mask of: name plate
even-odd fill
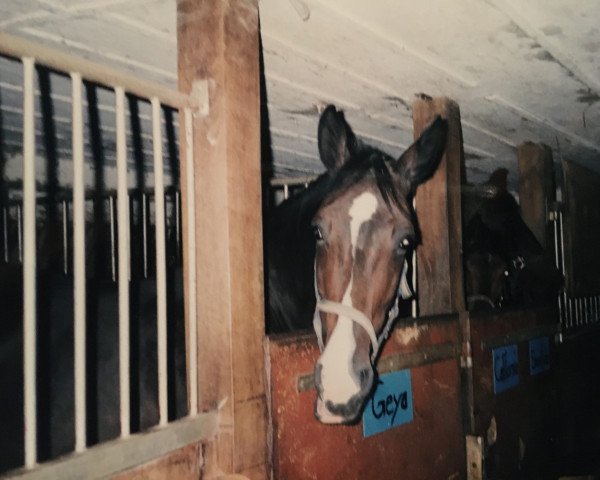
[[[550,368],[550,344],[549,337],[538,337],[540,338],[533,339],[529,341],[529,357],[530,375],[536,375],[549,370]]]
[[[408,369],[382,375],[379,377],[378,384],[373,395],[365,407],[363,414],[363,436],[368,437],[412,421],[413,419],[413,404],[411,380],[411,371]]]
[[[519,381],[518,364],[518,353],[517,344],[501,347],[492,350],[493,366],[493,379],[494,393],[497,394],[505,391],[518,385]]]

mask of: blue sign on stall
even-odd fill
[[[494,393],[498,394],[516,386],[519,382],[518,363],[518,352],[517,345],[508,345],[510,346],[500,347],[492,350],[493,366],[493,377]]]
[[[409,422],[413,421],[413,403],[411,381],[411,373],[409,369],[382,375],[379,377],[378,384],[371,398],[367,403],[363,415],[363,436],[368,437]]]
[[[529,357],[530,375],[535,375],[550,370],[550,344],[549,337],[538,337],[540,338],[533,339],[529,341]]]

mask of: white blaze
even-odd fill
[[[321,384],[323,388],[322,396],[324,401],[330,401],[336,404],[345,404],[356,394],[360,392],[360,380],[355,374],[352,367],[352,360],[356,347],[356,343],[353,332],[353,321],[347,317],[339,314],[337,324],[326,347],[319,360],[321,367]],[[354,261],[358,238],[361,226],[371,220],[377,209],[377,198],[373,193],[364,192],[354,199],[349,210],[352,259]],[[343,304],[353,307],[351,296],[353,280],[352,274],[342,300]]]

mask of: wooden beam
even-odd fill
[[[433,177],[417,189],[416,204],[422,243],[417,250],[418,294],[419,315],[432,315],[452,313],[463,311],[465,307],[463,281],[462,248],[461,183],[464,173],[464,156],[459,105],[448,98],[434,98],[424,97],[416,100],[413,104],[414,135],[416,139],[438,114],[448,121],[449,128],[446,149],[440,164]]]
[[[549,146],[540,143],[524,142],[517,147],[517,151],[519,174],[519,196],[522,218],[540,243],[546,249],[552,246],[553,233],[552,226],[548,220],[548,208],[556,199],[552,151]]]
[[[206,447],[203,478],[216,478],[220,475],[237,473],[253,478],[266,478],[266,406],[263,350],[264,312],[261,200],[258,11],[257,0],[178,0],[179,87],[182,92],[193,92],[196,82],[208,80],[209,115],[194,117],[194,133],[197,277],[197,298],[199,408],[203,410],[220,407],[220,431],[214,442]]]

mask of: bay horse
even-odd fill
[[[267,235],[268,294],[269,298],[268,328],[271,332],[292,331],[313,327],[322,352],[315,366],[315,383],[318,394],[315,406],[315,417],[323,423],[352,423],[357,420],[373,387],[377,355],[396,315],[399,297],[408,297],[404,268],[405,259],[419,241],[418,227],[411,200],[418,186],[430,177],[437,168],[446,144],[447,121],[438,116],[414,143],[397,159],[359,141],[341,111],[329,105],[321,115],[318,127],[318,150],[326,171],[301,192],[285,201],[272,212]]]
[[[555,302],[563,280],[550,255],[542,246],[521,217],[519,206],[507,188],[508,169],[500,168],[493,172],[486,183],[468,188],[464,203],[465,220],[464,241],[465,283],[468,309],[489,311],[509,307],[526,307],[546,304]]]

